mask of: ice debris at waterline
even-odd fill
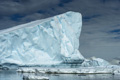
[[[49,78],[44,76],[40,76],[30,75],[28,76],[23,76],[23,80],[49,80]]]
[[[90,67],[86,67],[72,68],[47,68],[33,67],[35,68],[31,67],[23,67],[18,69],[17,72],[24,73],[29,73],[44,74],[114,74],[112,75],[116,74],[120,74],[120,67],[116,65],[111,65],[109,66],[102,66],[104,67],[99,66],[95,67],[96,66]]]
[[[76,12],[71,12],[72,11],[59,15],[49,18],[35,21],[25,24],[13,27],[13,28],[2,30],[0,32],[0,64],[11,63],[21,65],[47,65],[58,64],[62,62],[73,61],[79,60],[83,61],[84,57],[82,56],[78,50],[79,44],[79,38],[81,30],[82,24],[82,18],[80,13]]]

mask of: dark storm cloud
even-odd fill
[[[85,21],[85,22],[98,17],[102,15],[97,14],[99,15],[95,14],[97,15],[85,16],[83,17],[83,21]]]
[[[119,34],[120,26],[120,0],[0,0],[0,29],[3,29],[15,26],[16,25],[21,24],[35,20],[49,17],[63,13],[67,11],[76,11],[81,13],[83,17],[83,24],[82,33],[80,39],[80,52],[86,57],[96,56],[99,57],[103,58],[108,59],[118,56],[119,56],[120,50],[119,52],[120,44],[120,38]]]
[[[0,29],[4,29],[10,27],[23,23],[29,22],[34,20],[48,17],[55,15],[57,15],[53,12],[52,12],[54,8],[55,7],[56,7],[59,2],[58,0],[51,0],[53,1],[49,0],[0,0],[0,25],[1,26]],[[12,24],[9,24],[9,27],[6,23],[10,23]],[[4,23],[2,23],[3,21]]]
[[[116,29],[109,32],[114,33],[120,34],[120,29]]]
[[[60,0],[59,4],[58,5],[58,6],[63,7],[64,5],[65,4],[66,4],[73,1],[74,0]]]
[[[0,15],[4,16],[8,16],[14,14],[27,14],[25,15],[30,14],[37,12],[39,10],[46,10],[50,8],[55,7],[55,3],[56,4],[60,1],[56,0],[51,0],[53,1],[47,0],[4,0],[0,2]]]

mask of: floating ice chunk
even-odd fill
[[[28,73],[35,73],[36,72],[34,68],[20,68],[16,70],[17,72]]]
[[[49,78],[44,76],[40,76],[30,75],[28,76],[23,76],[23,80],[49,80]]]
[[[82,64],[82,66],[87,67],[91,67],[100,66],[107,67],[105,66],[110,66],[110,63],[107,61],[103,59],[99,58],[92,57],[89,59],[85,59],[85,60]]]
[[[120,57],[117,57],[115,58],[110,62],[115,65],[120,65]]]

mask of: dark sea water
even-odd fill
[[[43,75],[49,77],[50,80],[120,80],[120,75],[105,74],[91,74],[87,75],[73,74],[53,74],[49,75],[45,74],[47,75],[43,74],[33,74],[35,73],[30,74],[24,73],[24,75],[38,75],[36,76]],[[0,80],[23,80],[22,77],[23,79],[23,74],[22,73],[18,73],[15,71],[0,71]]]

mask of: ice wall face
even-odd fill
[[[78,52],[79,42],[79,38],[81,30],[82,25],[81,14],[76,12],[69,12],[56,16],[52,17],[47,19],[39,20],[29,23],[21,25],[5,30],[0,31],[0,64],[7,63],[13,63],[21,65],[48,65],[60,63],[66,59],[68,58],[72,60],[81,60],[85,58],[80,54],[79,50]]]

